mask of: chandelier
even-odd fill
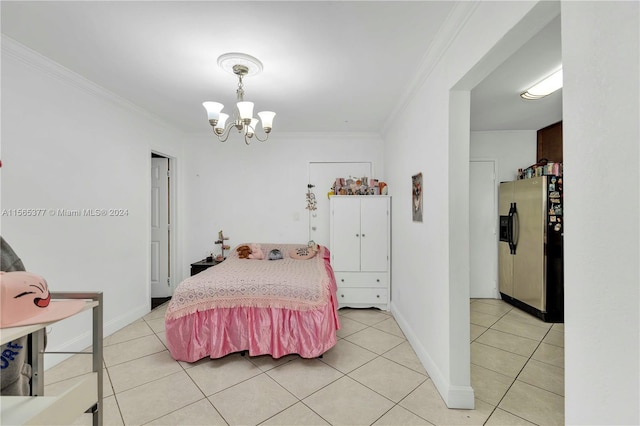
[[[228,123],[229,115],[221,112],[224,105],[217,102],[204,102],[203,105],[206,109],[209,121],[215,134],[221,142],[226,142],[233,127],[244,136],[245,143],[249,145],[253,137],[263,142],[267,140],[272,129],[272,122],[276,113],[271,111],[262,111],[258,113],[265,137],[261,138],[256,132],[259,120],[253,117],[254,102],[244,101],[243,77],[255,75],[262,71],[262,63],[254,57],[240,53],[228,53],[218,57],[218,65],[223,69],[234,74],[238,77],[237,102],[232,121]]]

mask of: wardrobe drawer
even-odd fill
[[[388,288],[388,272],[334,272],[334,273],[338,287],[375,287]]]
[[[339,288],[337,292],[337,297],[339,305],[370,304],[374,305],[377,304],[386,304],[388,301],[388,290],[385,288]]]

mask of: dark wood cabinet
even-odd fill
[[[544,159],[545,159],[551,162],[563,163],[563,149],[562,126],[562,121],[559,122],[538,130],[537,135],[537,163]]]
[[[205,270],[222,262],[223,261],[218,261],[214,259],[210,261],[206,260],[208,259],[203,259],[203,260],[196,262],[195,262],[190,265],[191,267],[191,276],[195,275]]]

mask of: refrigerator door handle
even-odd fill
[[[508,242],[510,250],[510,254],[514,255],[516,254],[518,235],[518,215],[516,205],[516,203],[511,203],[511,204],[508,216],[509,216],[509,235]]]
[[[515,253],[519,240],[519,217],[517,209],[515,209],[513,217],[513,234],[512,236],[514,249],[513,251],[515,255]]]

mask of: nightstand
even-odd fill
[[[210,261],[209,261],[205,259],[202,260],[191,264],[191,276],[195,275],[205,270],[222,262],[223,261],[218,261],[214,259]]]

